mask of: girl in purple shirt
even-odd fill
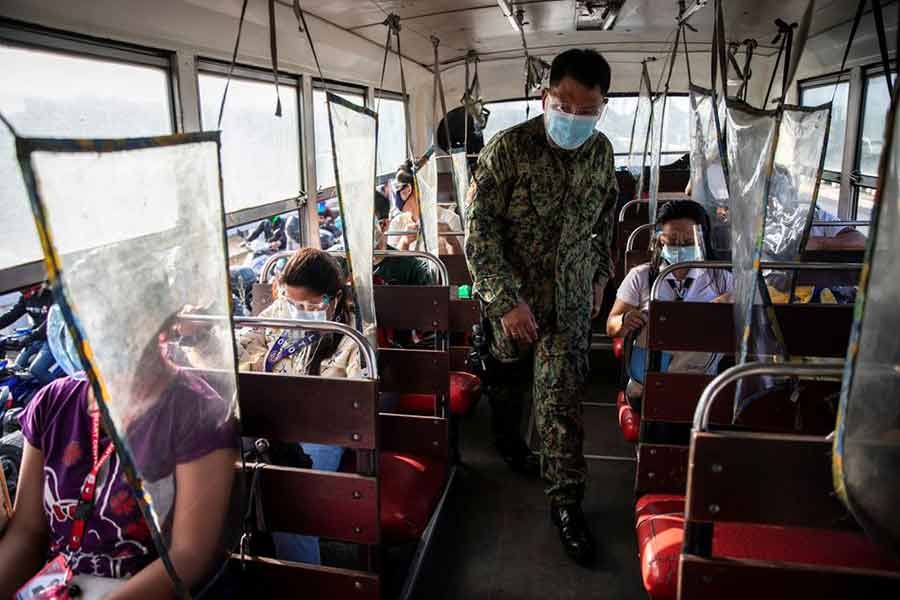
[[[72,552],[69,545],[81,488],[93,464],[93,413],[98,410],[94,396],[63,326],[47,335],[61,335],[64,339],[50,344],[58,361],[72,376],[52,382],[33,398],[21,419],[25,442],[14,513],[0,542],[0,598],[9,598],[53,557],[63,555],[74,574],[127,579],[104,600],[173,598],[175,588],[157,554],[148,528],[114,452],[98,472],[93,510],[85,521],[81,547]],[[133,459],[152,494],[173,565],[187,587],[200,585],[215,566],[226,510],[231,487],[234,462],[237,458],[234,420],[209,408],[228,405],[204,380],[173,367],[152,410],[137,418],[128,428]],[[112,441],[101,428],[98,447],[102,453]]]

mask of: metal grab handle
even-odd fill
[[[702,432],[708,429],[709,421],[712,405],[721,392],[729,385],[743,378],[759,375],[767,375],[787,377],[824,377],[841,379],[843,372],[843,366],[838,366],[823,364],[800,365],[796,364],[778,364],[753,362],[734,366],[721,373],[708,384],[702,393],[695,410],[693,421],[693,432]]]
[[[295,251],[280,251],[270,255],[261,270],[258,282],[261,283],[268,283],[270,272],[279,259],[294,255]]]
[[[725,261],[687,261],[667,266],[660,271],[654,281],[650,293],[650,302],[658,301],[657,292],[662,282],[666,276],[676,270],[696,268],[728,270],[732,268],[731,262]]]
[[[331,321],[315,321],[253,317],[233,317],[234,327],[267,327],[281,329],[288,329],[314,331],[330,333],[339,333],[348,337],[354,341],[365,359],[369,377],[365,379],[378,380],[378,370],[375,350],[366,338],[355,329],[347,325]],[[192,320],[196,317],[190,316],[186,317]],[[222,320],[218,316],[211,319]]]
[[[825,227],[836,227],[840,226],[849,227],[863,226],[867,227],[872,225],[870,221],[850,220],[845,221],[816,221],[812,223],[812,226]]]
[[[804,262],[784,261],[762,261],[760,265],[761,270],[812,271],[861,271],[863,265],[859,263]],[[676,270],[693,268],[704,269],[732,269],[732,263],[725,261],[687,261],[667,266],[659,272],[651,289],[650,302],[658,300],[657,293],[662,280],[669,274]]]
[[[430,254],[418,251],[383,250],[377,250],[372,253],[374,257],[404,256],[420,258],[430,262],[436,267],[440,277],[439,285],[445,286],[449,284],[449,272],[446,266],[440,259]],[[264,265],[260,273],[259,283],[267,283],[272,270],[277,262],[282,258],[292,256],[296,251],[280,251],[270,256]],[[328,253],[337,256],[346,257],[346,252],[339,250],[329,250]]]
[[[629,236],[626,243],[626,253],[632,251],[638,235],[644,231],[648,230],[652,231],[655,227],[655,224],[651,224],[647,223],[640,226],[633,230]]]
[[[624,204],[620,210],[618,218],[618,222],[620,223],[624,222],[627,210],[633,205],[643,203],[641,202],[650,204],[648,200],[638,198],[629,201]]]

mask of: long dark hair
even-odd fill
[[[351,317],[351,296],[342,270],[337,260],[326,252],[316,248],[306,247],[298,249],[288,261],[273,287],[273,294],[277,294],[278,285],[294,287],[304,287],[318,294],[327,295],[336,305],[332,320],[350,325]],[[341,334],[328,334],[323,336],[309,367],[310,374],[318,374],[322,360],[332,357],[341,339]]]

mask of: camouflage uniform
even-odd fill
[[[607,138],[598,132],[574,152],[553,147],[546,134],[541,115],[495,136],[481,154],[468,198],[466,226],[466,255],[475,286],[493,330],[492,354],[503,363],[533,358],[533,376],[494,392],[494,408],[511,428],[518,429],[522,404],[532,390],[537,427],[541,441],[541,474],[548,483],[547,495],[558,504],[581,501],[587,471],[582,451],[583,431],[581,402],[588,371],[593,282],[605,283],[610,275],[609,248],[617,193],[613,149]],[[522,349],[502,333],[500,318],[523,300],[529,304],[538,325],[540,337],[532,349]]]

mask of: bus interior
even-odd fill
[[[160,556],[168,556],[160,510],[166,497],[154,487],[127,416],[145,356],[136,340],[151,339],[160,323],[180,322],[182,368],[205,381],[236,415],[242,440],[214,575],[187,588],[171,568],[177,597],[347,599],[833,599],[900,598],[900,344],[896,338],[900,239],[900,92],[897,87],[900,8],[889,0],[0,0],[0,314],[3,499],[7,520],[13,509],[23,445],[18,419],[41,386],[18,359],[35,323],[22,307],[49,281],[121,459],[132,466],[136,496]],[[612,143],[618,190],[608,247],[612,273],[590,332],[590,372],[580,408],[589,481],[582,506],[600,550],[591,566],[578,566],[561,551],[540,480],[511,471],[492,445],[491,396],[482,361],[483,309],[466,257],[467,204],[483,152],[502,131],[542,115],[553,57],[572,48],[594,48],[611,66],[611,90],[596,128]],[[323,249],[341,265],[354,316],[345,322],[271,313],[281,297],[274,291],[303,248]],[[243,335],[251,330],[342,341],[364,366],[358,374],[245,369]],[[693,261],[660,263],[658,209],[681,199],[700,204],[710,242]],[[627,274],[642,267],[652,272],[643,333],[610,328]],[[733,282],[726,301],[680,301],[665,284],[686,271]],[[277,462],[272,450],[301,443],[343,449],[331,470]],[[279,535],[317,538],[314,562],[280,558]],[[422,283],[395,282],[384,265],[403,260],[421,270]],[[520,429],[533,451],[541,453],[533,408],[526,405]],[[413,216],[394,218],[404,181],[418,198]],[[82,598],[106,598],[86,580]],[[213,335],[227,343],[203,345]]]

